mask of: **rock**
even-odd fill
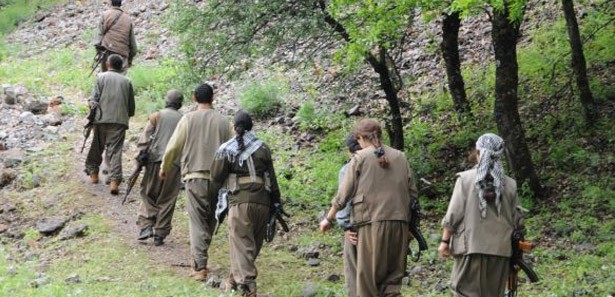
[[[8,230],[8,226],[3,224],[0,224],[0,233],[3,233]]]
[[[24,111],[26,112],[22,112],[19,116],[19,120],[24,123],[35,123],[36,116],[31,112],[29,111]]]
[[[407,276],[406,276],[402,278],[402,285],[410,286],[412,285],[411,278],[410,278]]]
[[[9,85],[3,85],[4,93],[5,97],[4,100],[6,104],[12,105],[16,104],[17,100],[17,95],[15,91],[14,87],[13,87]]]
[[[62,114],[61,105],[63,102],[63,97],[61,96],[57,96],[51,98],[48,105],[47,112],[48,114],[55,113],[59,116]]]
[[[65,283],[67,284],[71,284],[80,283],[80,279],[79,275],[75,274],[71,275],[65,279]]]
[[[218,288],[221,286],[222,282],[222,281],[219,277],[215,275],[210,275],[212,276],[209,276],[206,282],[206,285],[212,288]]]
[[[336,274],[332,274],[327,277],[327,280],[331,282],[336,282],[340,280],[341,279],[340,275]]]
[[[305,284],[304,288],[303,288],[300,296],[303,297],[311,297],[316,296],[319,290],[319,286],[313,283],[309,282]]]
[[[7,275],[10,276],[15,276],[17,274],[17,270],[16,267],[13,266],[9,266],[7,269]]]
[[[596,246],[591,243],[583,243],[581,244],[575,245],[575,249],[580,252],[585,251],[593,252],[596,248]]]
[[[16,174],[14,170],[10,169],[6,169],[0,168],[0,189],[8,185],[16,178]]]
[[[72,227],[64,229],[60,232],[59,237],[60,240],[64,240],[81,237],[85,236],[85,232],[89,229],[89,227],[83,224],[79,224],[79,225]]]
[[[64,219],[57,217],[47,217],[49,218],[44,218],[39,221],[36,225],[36,229],[43,235],[48,236],[53,234],[57,232],[63,228],[66,222]]]
[[[356,104],[346,112],[345,113],[346,116],[348,117],[352,116],[359,115],[361,114],[360,107],[360,105],[358,104]]]
[[[424,271],[423,270],[421,266],[416,266],[414,267],[413,267],[409,273],[410,276],[418,274],[420,274]]]
[[[319,258],[319,252],[315,246],[311,246],[313,247],[310,247],[303,249],[300,250],[301,256],[308,259],[311,258]]]
[[[62,119],[59,113],[53,112],[45,115],[41,118],[44,123],[51,126],[57,126],[62,124]]]
[[[307,266],[308,265],[312,267],[315,267],[320,265],[320,261],[318,259],[314,258],[309,258],[307,262]]]
[[[37,288],[49,283],[50,279],[43,275],[41,275],[36,279],[30,282],[30,286],[33,288]]]
[[[31,112],[35,114],[42,114],[46,112],[48,107],[48,103],[47,102],[30,97],[29,97],[24,100],[24,104],[23,105],[24,109]]]
[[[23,162],[25,158],[25,154],[22,150],[18,149],[11,149],[0,153],[0,159],[4,164],[5,168],[10,168],[15,166]]]
[[[156,59],[158,55],[158,51],[156,47],[150,47],[145,55],[144,59],[147,60],[149,60]]]

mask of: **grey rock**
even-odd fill
[[[4,98],[4,102],[7,104],[11,105],[16,104],[17,100],[17,95],[15,91],[14,87],[13,87],[9,85],[3,85],[4,93],[5,97]]]
[[[76,226],[64,229],[60,232],[59,237],[60,240],[64,240],[81,237],[85,236],[86,231],[90,228],[89,227],[83,224],[78,224]]]
[[[420,274],[423,272],[423,268],[420,266],[416,266],[414,267],[413,267],[409,273],[409,275],[413,275]]]
[[[10,168],[15,166],[23,162],[25,158],[25,154],[22,150],[18,149],[11,149],[0,153],[0,159],[4,164],[5,168]]]
[[[62,118],[56,113],[50,113],[45,115],[41,118],[44,123],[51,126],[57,126],[62,124]]]
[[[575,249],[580,252],[583,251],[588,251],[590,252],[595,250],[596,248],[596,246],[594,244],[590,243],[584,243],[576,245],[575,244]]]
[[[8,226],[0,223],[0,233],[3,233],[8,230]]]
[[[10,276],[15,276],[17,274],[17,270],[16,267],[13,266],[9,266],[7,269],[7,275]]]
[[[39,221],[36,225],[36,230],[40,232],[41,234],[46,235],[46,236],[51,235],[57,232],[63,228],[66,222],[65,219],[57,217],[47,217],[49,218],[44,218]]]
[[[0,189],[8,185],[16,178],[16,174],[14,170],[10,169],[6,169],[0,168]]]
[[[412,285],[411,278],[410,278],[407,276],[406,276],[402,278],[402,285],[410,286]]]
[[[300,296],[303,297],[312,297],[317,295],[319,290],[320,289],[318,285],[310,282],[307,282],[304,286],[303,288]]]
[[[65,283],[67,284],[71,284],[80,283],[80,278],[78,274],[74,274],[69,276],[65,279]]]
[[[318,259],[314,258],[309,258],[307,262],[307,266],[308,265],[312,267],[315,267],[320,265],[320,261]]]
[[[19,116],[19,120],[24,123],[35,123],[36,121],[36,117],[33,113],[29,111],[24,111],[26,112],[22,112]]]
[[[24,104],[23,105],[24,109],[31,112],[35,114],[42,114],[46,112],[48,107],[48,102],[46,102],[42,100],[38,100],[34,98],[30,97],[24,100]]]
[[[332,274],[327,277],[328,282],[329,281],[332,282],[336,282],[340,281],[341,278],[340,275],[336,274]]]
[[[43,275],[41,275],[36,279],[30,282],[30,286],[34,288],[38,288],[50,282],[49,278]]]

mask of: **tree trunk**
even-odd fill
[[[401,115],[399,101],[397,94],[399,90],[396,88],[391,76],[392,71],[387,64],[386,60],[387,54],[386,49],[381,47],[379,50],[379,58],[370,53],[367,54],[365,58],[375,72],[379,74],[380,84],[382,89],[385,93],[386,99],[389,105],[389,114],[390,118],[387,122],[386,130],[388,132],[392,147],[403,151],[404,145],[403,125]],[[318,5],[324,17],[324,21],[347,42],[351,41],[350,37],[343,25],[330,15],[326,10],[326,5],[324,1],[318,1]]]
[[[458,36],[461,20],[458,12],[454,12],[448,15],[445,15],[442,25],[442,37],[441,50],[445,63],[450,93],[453,101],[454,107],[460,118],[466,115],[471,115],[471,111],[470,106],[467,100],[463,78],[461,73],[458,43]]]
[[[495,90],[494,116],[500,134],[505,141],[506,153],[513,174],[519,186],[527,181],[530,188],[536,197],[541,195],[541,186],[533,165],[530,152],[526,142],[518,110],[518,97],[517,93],[518,81],[518,67],[516,53],[516,47],[519,25],[510,22],[507,17],[508,13],[506,10],[498,12],[494,10],[492,20],[492,40],[495,53],[496,67]]]
[[[572,0],[562,0],[562,4],[568,32],[570,46],[572,53],[572,65],[580,95],[581,102],[584,108],[586,121],[590,125],[594,123],[595,115],[594,100],[589,85],[586,70],[586,65],[577,21]]]

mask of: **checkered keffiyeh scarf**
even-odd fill
[[[490,174],[493,179],[493,185],[495,189],[496,198],[495,199],[496,206],[499,216],[501,208],[501,192],[503,185],[504,172],[501,157],[504,151],[504,140],[497,135],[490,133],[480,136],[476,143],[476,148],[480,153],[479,162],[477,166],[477,171],[475,184],[479,192],[479,207],[481,218],[486,218],[487,210],[487,202],[484,197],[484,192],[488,182],[486,179]]]
[[[237,159],[241,167],[244,161],[248,159],[263,143],[263,142],[256,137],[254,133],[250,131],[246,131],[243,136],[243,140],[245,148],[243,151],[239,152],[239,145],[235,137],[228,141],[222,144],[218,149],[215,156],[216,159],[227,158],[231,162]]]

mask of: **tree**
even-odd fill
[[[460,12],[454,11],[449,14],[444,13],[444,18],[442,24],[442,40],[441,47],[443,58],[445,62],[449,88],[455,109],[460,116],[465,115],[471,115],[470,105],[467,99],[463,77],[461,73],[458,40],[459,29],[461,25]]]
[[[453,3],[455,8],[464,13],[474,12],[478,9],[491,11],[490,18],[492,25],[492,42],[496,63],[495,86],[494,118],[500,134],[505,141],[506,155],[513,174],[519,185],[527,182],[531,191],[536,195],[542,195],[542,188],[534,167],[525,137],[518,108],[518,68],[516,48],[519,34],[519,29],[525,5],[525,0],[506,0],[502,1],[476,0],[458,0]],[[492,9],[485,10],[485,4]]]
[[[297,48],[312,49],[299,54],[306,61],[312,58],[311,54],[326,52],[322,49],[333,49],[338,60],[349,70],[356,69],[358,63],[366,63],[378,74],[380,87],[384,92],[389,108],[389,116],[386,122],[387,131],[393,147],[402,149],[404,144],[403,125],[398,94],[402,86],[402,81],[397,72],[398,55],[402,50],[405,43],[404,37],[410,24],[414,2],[409,0],[365,1],[352,0],[312,1],[290,0],[248,1],[234,1],[210,0],[201,8],[185,1],[177,8],[178,16],[174,28],[183,38],[182,46],[193,67],[199,74],[218,72],[230,73],[242,67],[241,60],[265,57],[275,60],[277,56],[282,57],[290,52],[297,53]]]
[[[591,125],[594,121],[596,114],[594,106],[594,100],[590,89],[586,71],[586,64],[576,16],[572,0],[562,0],[562,5],[564,13],[572,55],[572,63],[573,69],[576,79],[577,86],[579,90],[580,100],[584,108],[586,122]]]

